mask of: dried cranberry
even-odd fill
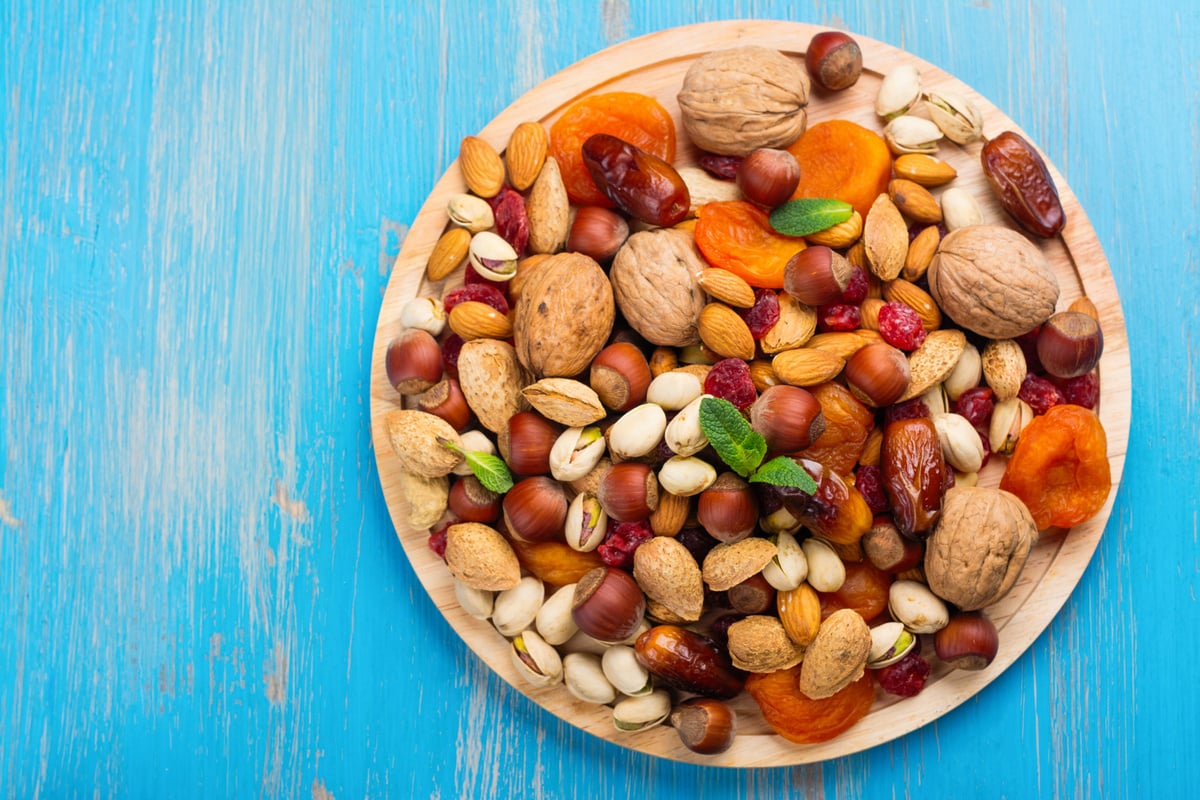
[[[1037,352],[1037,340],[1039,336],[1041,328],[1040,326],[1015,338],[1016,342],[1022,350],[1026,363],[1026,367],[1029,372],[1039,373],[1044,371]]]
[[[902,350],[911,351],[917,349],[925,340],[926,332],[916,311],[904,304],[896,302],[887,302],[880,309],[878,315],[878,330],[884,341]]]
[[[877,671],[876,677],[879,684],[886,692],[903,697],[913,697],[921,692],[932,671],[931,665],[914,650],[897,662]]]
[[[500,291],[503,296],[507,297],[508,289],[508,285],[506,281],[495,281],[485,277],[477,272],[469,262],[465,265],[464,272],[464,284],[469,285],[475,285],[480,284],[490,286]]]
[[[1039,377],[1031,372],[1027,374],[1019,390],[1018,397],[1029,405],[1033,410],[1035,415],[1042,415],[1052,407],[1064,403],[1064,396],[1052,383],[1044,378]]]
[[[890,508],[883,486],[880,467],[871,465],[861,465],[856,473],[855,488],[862,494],[873,514],[882,514]]]
[[[714,177],[726,180],[735,180],[738,168],[743,160],[742,157],[709,153],[703,153],[699,158],[698,163],[704,170]]]
[[[529,237],[530,230],[524,197],[505,183],[497,195],[488,200],[495,218],[495,224],[498,234],[512,246],[519,258],[524,256]]]
[[[1093,371],[1080,376],[1064,380],[1060,385],[1065,402],[1094,410],[1098,404],[1099,398],[1099,381],[1097,373]]]
[[[447,293],[443,299],[443,305],[447,314],[457,305],[463,302],[474,301],[485,303],[502,314],[507,314],[509,310],[508,302],[501,291],[493,286],[481,283],[465,284]]]
[[[698,527],[683,528],[676,537],[676,540],[686,548],[698,564],[702,564],[705,557],[719,542],[702,528]]]
[[[445,559],[445,552],[447,544],[447,533],[451,523],[448,523],[430,534],[428,541],[428,545],[432,551],[436,553],[440,558]]]
[[[769,289],[756,289],[755,294],[755,303],[750,309],[738,309],[737,312],[746,323],[754,339],[761,339],[778,321],[780,317],[780,308],[777,294]]]
[[[820,306],[818,310],[818,326],[820,330],[825,332],[838,331],[853,331],[861,326],[861,313],[858,306],[841,303]]]
[[[709,629],[709,636],[723,648],[728,647],[728,630],[733,624],[746,618],[746,614],[734,613],[729,613],[719,617],[712,622]]]
[[[441,355],[443,364],[447,374],[451,377],[458,378],[457,364],[464,341],[458,334],[450,333],[441,344]]]
[[[965,417],[982,436],[986,437],[992,413],[995,405],[993,391],[988,387],[982,387],[970,388],[961,394],[955,404],[955,413]]]
[[[981,465],[981,469],[987,465],[993,452],[990,445],[990,441],[988,433],[984,431],[979,431],[984,453]]]
[[[756,491],[760,515],[762,517],[766,517],[783,507],[783,495],[778,486],[764,482],[757,482],[751,485]]]
[[[757,392],[752,381],[748,364],[740,359],[731,358],[719,361],[713,365],[704,382],[703,388],[705,393],[727,400],[739,409],[747,409],[757,398]]]
[[[854,266],[855,270],[840,298],[841,303],[859,306],[867,297],[869,289],[869,280],[866,272],[862,267]]]
[[[918,397],[887,407],[884,414],[885,426],[893,422],[909,419],[930,417],[930,410],[925,401]]]
[[[604,541],[596,548],[602,561],[609,566],[625,569],[632,568],[634,551],[643,543],[654,537],[653,532],[647,521],[625,522],[618,523],[610,520]]]

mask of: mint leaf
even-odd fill
[[[766,454],[767,446],[764,438],[754,431],[738,409],[727,400],[706,396],[700,403],[700,426],[721,459],[732,469],[743,477],[749,477],[759,465]]]
[[[775,485],[796,488],[810,495],[816,491],[817,485],[811,476],[791,458],[785,456],[781,456],[773,459],[760,466],[749,478],[750,483],[767,483]]]
[[[464,454],[466,462],[471,469],[474,475],[485,488],[497,494],[503,494],[514,486],[511,474],[505,462],[499,456],[480,451],[471,451]]]
[[[839,200],[806,198],[792,200],[773,210],[768,219],[775,232],[788,236],[805,236],[824,230],[847,220],[853,215],[852,205]]]

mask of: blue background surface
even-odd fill
[[[532,2],[484,3],[44,2],[0,3],[0,198],[0,796],[523,797],[1172,797],[1184,794],[1199,746],[1196,671],[1200,413],[1197,390],[1200,146],[1200,16],[1182,3],[1070,2]],[[457,152],[457,143],[542,79],[585,56],[630,37],[689,22],[746,17],[792,19],[841,27],[906,49],[971,84],[1029,132],[1069,180],[1108,255],[1125,310],[1132,353],[1134,406],[1124,484],[1093,562],[1055,622],[1014,666],[974,699],[925,729],[859,755],[799,769],[730,771],[653,760],[596,740],[543,712],[497,678],[461,643],[425,595],[390,527],[371,453],[367,404],[370,345],[391,261],[426,194]]]

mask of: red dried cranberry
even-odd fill
[[[709,153],[703,153],[699,158],[698,163],[704,170],[714,177],[726,180],[735,180],[738,168],[743,160],[742,157]]]
[[[757,398],[757,392],[752,381],[748,364],[740,359],[730,358],[716,362],[710,370],[704,382],[703,388],[705,393],[727,400],[739,409],[747,409]]]
[[[1026,363],[1026,367],[1029,372],[1039,373],[1044,371],[1037,352],[1037,340],[1042,326],[1039,326],[1030,331],[1015,338],[1016,342],[1022,350]]]
[[[880,467],[871,465],[861,465],[856,473],[855,488],[862,494],[873,514],[882,514],[890,508],[883,486]]]
[[[709,636],[723,648],[728,647],[728,630],[735,623],[746,618],[747,615],[738,613],[729,613],[719,617],[711,623],[709,630]]]
[[[1080,376],[1064,380],[1060,385],[1065,402],[1094,410],[1098,404],[1099,398],[1099,381],[1097,373],[1093,371]]]
[[[1018,397],[1029,405],[1033,410],[1035,415],[1042,415],[1052,407],[1064,402],[1063,394],[1050,381],[1028,372],[1019,390]]]
[[[501,291],[493,286],[481,283],[465,284],[447,293],[443,299],[444,308],[447,314],[457,305],[463,302],[474,301],[485,303],[502,314],[507,314],[509,310],[508,302]]]
[[[885,426],[896,421],[919,418],[926,418],[930,416],[930,411],[925,401],[918,397],[887,407],[884,414]]]
[[[464,284],[469,285],[473,285],[480,284],[490,286],[501,292],[507,299],[508,287],[507,281],[494,281],[479,274],[469,262],[465,264],[464,273]]]
[[[431,533],[428,540],[428,545],[432,551],[444,560],[447,541],[447,533],[451,523],[447,523],[439,529]]]
[[[992,452],[988,433],[984,431],[979,431],[984,453],[981,465],[981,469],[989,463]]]
[[[861,325],[861,313],[858,306],[841,303],[820,306],[818,310],[818,329],[824,332],[839,331],[852,331],[858,329]]]
[[[524,198],[506,183],[497,195],[488,200],[495,218],[495,224],[498,234],[510,244],[517,253],[518,258],[524,257],[530,231]]]
[[[443,364],[447,374],[451,377],[458,378],[457,364],[464,341],[458,334],[450,333],[441,344],[441,355]]]
[[[719,542],[701,527],[689,527],[681,530],[675,539],[686,548],[698,564],[701,564],[707,555]]]
[[[750,309],[737,309],[737,312],[746,323],[754,339],[761,339],[778,321],[780,317],[780,308],[777,294],[771,289],[756,289],[755,294],[755,303]]]
[[[853,274],[840,298],[841,303],[859,306],[867,297],[869,289],[869,280],[866,271],[861,267],[855,265]]]
[[[643,543],[652,538],[654,534],[647,521],[625,522],[618,523],[610,520],[604,541],[596,548],[602,561],[609,566],[625,569],[632,568],[634,551]]]
[[[931,665],[914,650],[897,662],[877,671],[876,677],[880,686],[889,693],[903,697],[913,697],[921,692],[932,670]]]
[[[878,330],[884,341],[902,350],[911,351],[917,349],[925,340],[926,332],[916,311],[904,304],[896,302],[887,302],[880,309],[878,315]]]
[[[955,413],[965,417],[979,433],[983,437],[987,436],[991,416],[994,409],[994,396],[991,388],[982,386],[970,388],[961,394],[955,404]]]

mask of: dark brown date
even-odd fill
[[[666,227],[674,225],[686,218],[690,202],[690,195],[686,185],[678,173],[669,163],[618,138],[607,134],[597,134],[587,138],[582,147],[583,160],[597,187],[622,210],[634,217],[651,224]]]
[[[917,539],[926,538],[941,509],[941,501],[945,488],[947,472],[938,435],[931,419],[924,417],[892,422],[885,427],[881,455],[881,471],[884,485],[892,506],[893,520],[898,530],[906,536]]]
[[[817,483],[817,490],[810,496],[798,490],[784,490],[782,494],[785,508],[800,522],[818,535],[837,545],[856,544],[872,525],[873,515],[866,501],[858,490],[844,481],[837,473],[818,462],[807,459],[797,459],[798,464],[803,467]]]
[[[719,699],[729,699],[739,694],[744,684],[744,674],[733,666],[727,654],[712,640],[700,634],[672,625],[658,625],[643,633],[635,643],[636,657],[643,666],[673,688]]]
[[[1057,235],[1065,225],[1065,214],[1056,188],[1045,162],[1032,145],[1016,133],[1010,131],[1003,133],[987,142],[981,152],[982,167],[992,189],[1006,211],[1026,230],[1039,236],[1047,238]]]

